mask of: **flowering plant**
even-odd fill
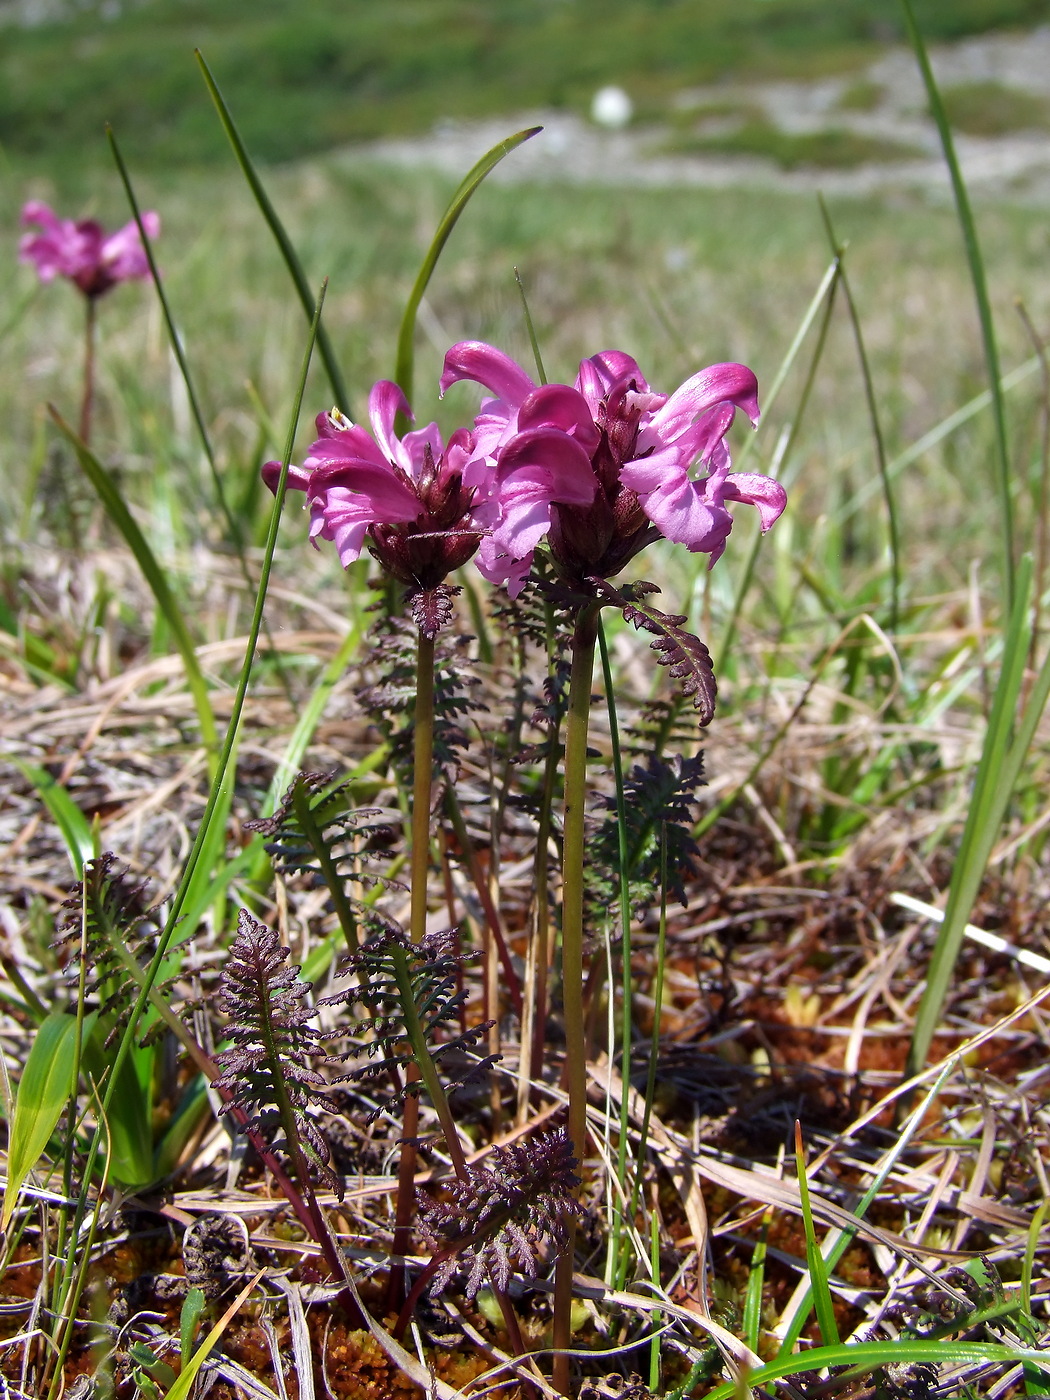
[[[605,351],[583,361],[574,385],[536,385],[524,370],[497,348],[478,342],[460,342],[446,353],[441,390],[462,379],[475,380],[497,396],[484,402],[475,424],[479,448],[491,456],[497,468],[490,533],[482,547],[480,563],[489,579],[507,581],[512,596],[521,590],[539,540],[546,536],[554,563],[567,582],[579,588],[587,578],[610,578],[651,541],[663,537],[718,560],[733,523],[725,503],[738,500],[758,507],[763,532],[769,529],[785,508],[786,496],[780,484],[765,475],[732,472],[726,436],[739,407],[756,424],[758,417],[757,381],[752,371],[740,364],[716,364],[698,372],[668,396],[651,391],[634,358],[620,351]],[[693,480],[690,469],[697,460],[708,474]]]
[[[437,631],[436,595],[449,573],[465,564],[477,551],[484,534],[495,477],[491,462],[479,451],[475,434],[464,428],[455,430],[445,445],[436,422],[398,437],[394,427],[397,414],[412,415],[402,390],[391,381],[380,381],[371,389],[368,408],[372,434],[336,410],[319,414],[315,422],[319,433],[301,467],[289,466],[288,487],[304,492],[311,515],[310,538],[332,540],[344,568],[359,558],[368,535],[372,553],[387,572],[410,588],[416,620],[425,632]],[[276,491],[282,464],[268,461],[263,468],[264,482]]]
[[[86,297],[95,299],[122,281],[146,278],[149,274],[149,264],[137,224],[133,220],[109,236],[95,220],[76,221],[59,218],[49,206],[39,201],[29,201],[23,207],[20,220],[24,226],[36,225],[43,231],[24,235],[21,240],[19,254],[21,261],[35,266],[41,280],[47,282],[60,275],[72,280]],[[160,233],[160,219],[157,213],[149,211],[142,215],[143,226],[151,239]]]

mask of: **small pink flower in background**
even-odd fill
[[[49,206],[36,200],[23,206],[20,220],[24,226],[38,225],[42,232],[25,234],[20,243],[20,260],[35,266],[42,281],[49,281],[58,276],[68,277],[89,298],[98,297],[122,281],[148,277],[149,265],[137,226],[134,220],[109,236],[94,220],[73,221],[59,218]],[[150,239],[156,238],[160,231],[160,215],[150,211],[143,214],[142,222]]]
[[[398,438],[393,428],[397,413],[411,414],[402,391],[390,381],[379,381],[368,396],[371,434],[336,411],[317,416],[319,435],[301,467],[289,467],[288,487],[305,492],[311,513],[310,537],[334,541],[344,568],[358,558],[369,535],[373,554],[392,575],[416,589],[431,590],[476,553],[486,527],[478,514],[488,499],[493,479],[492,467],[477,450],[474,435],[464,428],[456,430],[445,445],[435,422]],[[280,473],[280,463],[268,462],[263,469],[265,483],[275,491]]]
[[[754,473],[733,473],[725,437],[739,407],[755,423],[758,417],[757,379],[743,364],[719,364],[700,371],[669,396],[652,392],[634,359],[620,351],[605,351],[582,362],[575,386],[535,384],[523,369],[496,348],[477,342],[462,342],[447,352],[441,390],[461,379],[472,379],[498,396],[484,402],[475,424],[478,446],[497,463],[489,535],[481,550],[485,573],[495,581],[505,580],[513,596],[521,589],[537,543],[545,536],[556,564],[569,581],[579,585],[588,577],[613,577],[640,549],[661,536],[718,560],[733,523],[725,502],[738,501],[757,506],[763,531],[769,529],[785,508],[786,494],[777,481]],[[695,462],[707,470],[699,480],[689,474]]]

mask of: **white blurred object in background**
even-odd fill
[[[591,118],[597,125],[613,129],[624,128],[630,121],[633,114],[633,105],[629,96],[623,89],[617,86],[604,86],[596,92],[591,104]]]

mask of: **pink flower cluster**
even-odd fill
[[[42,232],[25,234],[20,243],[20,260],[35,266],[42,281],[50,281],[58,275],[70,278],[88,298],[98,297],[122,281],[148,277],[149,265],[137,225],[134,220],[110,235],[94,220],[73,221],[59,218],[49,206],[36,200],[25,204],[20,215],[24,226],[37,225]],[[154,211],[142,214],[143,225],[151,240],[160,234],[160,218]]]
[[[310,537],[333,540],[344,567],[358,558],[369,534],[372,552],[393,575],[416,588],[431,589],[476,553],[481,574],[517,595],[528,575],[537,546],[544,540],[556,570],[569,586],[586,590],[588,578],[615,576],[640,549],[661,536],[718,560],[733,524],[727,502],[754,504],[765,532],[786,507],[785,491],[774,479],[754,473],[732,473],[726,437],[738,408],[758,421],[757,380],[746,366],[720,363],[697,373],[669,396],[652,392],[632,357],[610,350],[583,361],[574,385],[537,385],[520,366],[496,348],[480,342],[461,342],[448,350],[440,387],[471,379],[491,391],[469,431],[461,427],[444,446],[436,423],[397,438],[393,420],[409,408],[397,386],[382,380],[368,399],[372,435],[336,412],[318,417],[319,436],[302,466],[289,468],[289,486],[304,491],[311,514]],[[273,490],[280,465],[268,462],[263,476]],[[690,475],[696,463],[705,474]]]

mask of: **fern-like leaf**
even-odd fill
[[[590,580],[600,597],[620,608],[625,621],[655,636],[656,640],[650,643],[659,663],[668,667],[670,675],[679,681],[682,694],[691,700],[698,713],[701,726],[706,726],[714,716],[717,689],[711,656],[705,644],[681,625],[687,620],[686,615],[664,613],[646,600],[647,595],[660,591],[657,585],[643,581],[614,588],[607,580],[595,578]]]
[[[402,931],[386,930],[345,961],[344,968],[355,976],[356,984],[324,998],[321,1004],[361,1004],[367,1012],[360,1025],[372,1038],[355,1046],[349,1053],[366,1055],[369,1062],[344,1075],[346,1081],[374,1080],[389,1072],[399,1084],[403,1070],[420,1056],[412,1042],[410,1019],[418,1025],[431,1061],[443,1071],[465,1051],[473,1051],[493,1023],[487,1022],[451,1033],[452,1022],[458,1022],[467,995],[460,985],[460,965],[464,958],[456,950],[455,930],[433,933],[413,944]],[[445,1077],[447,1088],[461,1085],[492,1062],[491,1055]],[[394,1096],[394,1103],[419,1090],[419,1083],[405,1081]],[[388,1100],[371,1114],[374,1119],[391,1105]],[[406,1006],[405,983],[410,993]]]
[[[627,829],[627,871],[621,872],[616,798],[602,798],[607,815],[590,842],[587,873],[588,902],[594,912],[604,912],[615,899],[621,876],[627,878],[634,908],[647,906],[659,891],[662,863],[660,841],[666,842],[669,890],[682,904],[686,903],[685,883],[701,852],[692,835],[698,788],[704,784],[702,754],[689,759],[678,754],[666,759],[649,753],[644,764],[635,764],[624,779],[624,805]]]
[[[214,1086],[231,1096],[220,1111],[228,1113],[235,1104],[244,1115],[248,1126],[258,1132],[274,1150],[281,1150],[292,1159],[299,1174],[304,1172],[303,1156],[309,1158],[320,1178],[336,1192],[341,1186],[332,1167],[329,1146],[307,1110],[312,1105],[328,1107],[324,1096],[329,1084],[309,1063],[310,1058],[323,1050],[324,1034],[312,1024],[317,1010],[305,1003],[312,987],[298,977],[298,966],[288,964],[289,950],[281,945],[278,935],[242,909],[237,933],[222,973],[218,1002],[220,1010],[231,1019],[224,1032],[233,1044],[215,1055],[222,1072]]]
[[[307,873],[318,884],[326,885],[351,950],[357,949],[359,925],[372,932],[386,927],[386,920],[373,906],[350,894],[351,885],[366,887],[391,884],[381,873],[367,869],[375,858],[367,843],[378,833],[387,830],[379,808],[354,808],[349,804],[347,783],[333,783],[333,775],[320,772],[300,772],[290,785],[273,817],[246,821],[245,828],[266,836],[265,847],[278,871],[284,875]]]
[[[468,1166],[466,1178],[450,1183],[442,1200],[419,1193],[420,1227],[435,1253],[447,1255],[431,1276],[434,1292],[443,1289],[459,1271],[467,1274],[464,1290],[472,1299],[490,1276],[498,1289],[506,1290],[515,1265],[530,1275],[539,1269],[545,1251],[563,1248],[568,1238],[568,1219],[584,1215],[575,1193],[580,1181],[574,1170],[577,1165],[566,1130],[562,1127],[489,1152],[483,1166]]]
[[[107,1047],[120,1035],[143,984],[143,970],[153,958],[158,928],[155,911],[148,901],[146,883],[135,878],[113,853],[109,852],[85,864],[82,881],[75,885],[69,899],[63,903],[57,924],[56,946],[66,946],[69,956],[67,971],[72,980],[77,980],[83,958],[85,992],[94,1002],[106,1034]]]

